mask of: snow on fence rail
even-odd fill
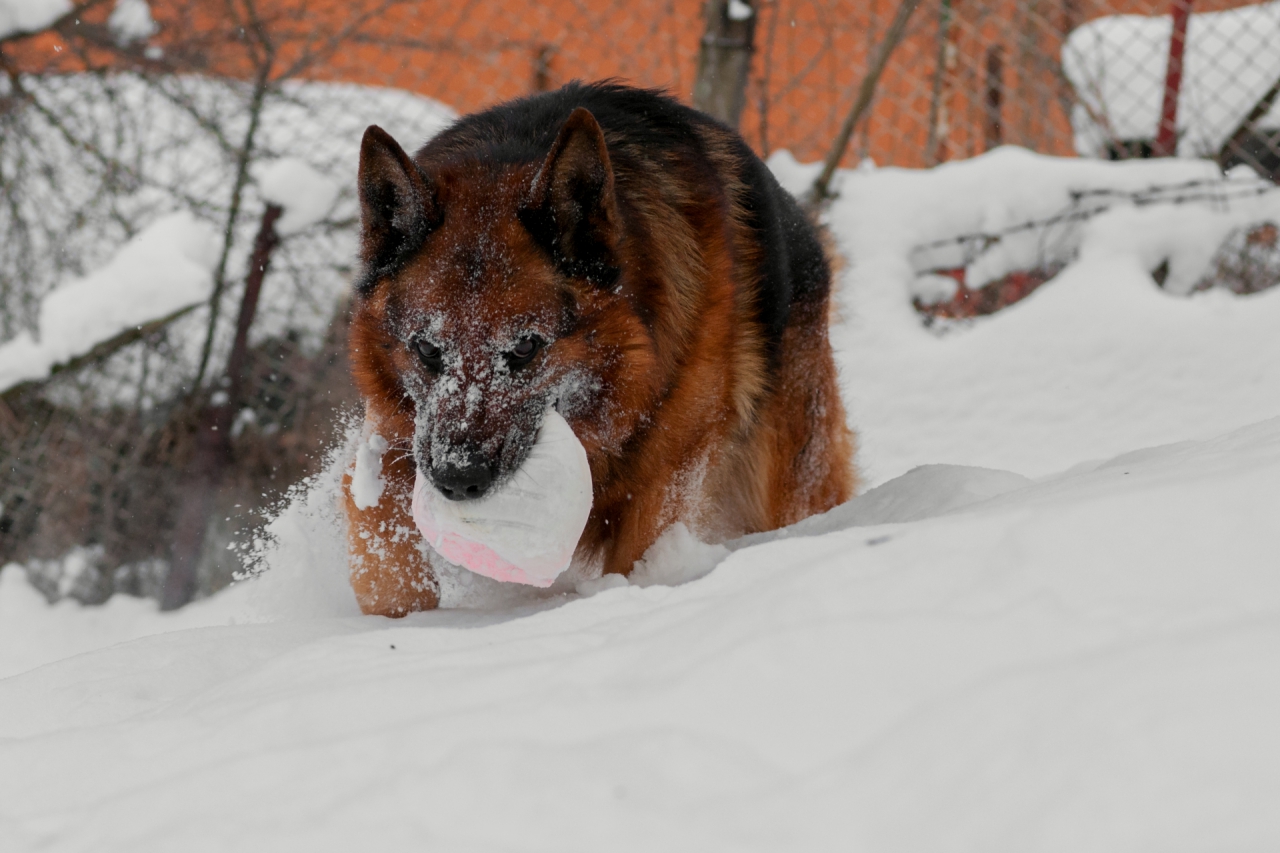
[[[65,284],[46,295],[41,304],[37,333],[22,332],[0,346],[0,394],[19,383],[44,380],[55,369],[83,356],[121,334],[198,305],[208,299],[213,265],[217,255],[217,240],[212,228],[184,211],[159,218],[126,244],[106,266],[80,280]]]
[[[942,270],[963,272],[955,279],[972,287],[981,287],[1022,269],[1059,269],[1074,258],[1079,247],[1081,225],[1118,207],[1173,209],[1184,205],[1210,236],[1203,238],[1216,247],[1230,230],[1241,227],[1264,227],[1280,215],[1280,187],[1256,178],[1213,177],[1137,188],[1109,186],[1066,189],[1067,203],[1044,217],[1021,219],[986,230],[961,233],[917,244],[911,252],[913,265],[925,276]],[[1184,296],[1198,280],[1181,276],[1169,289]]]

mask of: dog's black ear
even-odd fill
[[[569,275],[587,278],[603,286],[611,285],[618,276],[616,252],[620,237],[620,220],[616,203],[613,171],[603,131],[593,115],[586,108],[576,108],[560,129],[547,157],[535,175],[526,201],[520,213],[521,220],[536,240],[550,252],[555,262]]]
[[[380,278],[393,272],[420,246],[430,230],[439,224],[439,213],[433,191],[426,177],[396,141],[378,126],[372,125],[364,132],[359,159],[358,188],[362,218],[361,251],[365,272],[357,284],[357,291],[363,295],[368,293]]]

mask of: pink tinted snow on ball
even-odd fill
[[[564,567],[540,566],[531,572],[502,558],[497,552],[480,542],[470,540],[458,533],[442,530],[430,506],[436,502],[430,495],[435,490],[418,472],[416,477],[412,505],[413,516],[420,531],[434,549],[448,560],[471,571],[499,581],[521,583],[541,587],[550,586]]]
[[[499,490],[476,501],[451,501],[439,493],[418,471],[414,487],[412,509],[416,524],[432,548],[454,564],[495,580],[547,588],[570,564],[592,506],[592,481],[585,450],[562,417],[553,410],[547,412],[536,442],[524,464]]]

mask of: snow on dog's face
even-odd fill
[[[374,127],[365,134],[360,167],[363,277],[359,280],[351,340],[355,374],[367,401],[384,407],[380,419],[403,419],[419,471],[443,496],[455,500],[477,498],[509,479],[528,455],[549,406],[566,418],[590,455],[623,442],[631,426],[609,417],[610,401],[648,372],[649,335],[614,285],[620,272],[612,266],[617,219],[607,155],[598,126],[586,111],[560,130],[549,154],[529,162],[509,164],[456,160],[416,163],[385,133]]]
[[[563,360],[564,350],[571,349],[573,317],[569,301],[561,296],[554,282],[541,282],[534,278],[512,281],[510,260],[499,242],[488,252],[473,252],[472,247],[454,247],[442,256],[424,257],[418,270],[425,285],[406,299],[401,291],[388,312],[397,322],[400,376],[416,412],[413,448],[418,467],[445,497],[456,500],[477,498],[519,468],[533,444],[549,404],[572,409],[575,395],[585,383],[568,381],[575,376],[574,365]],[[450,274],[473,265],[484,286],[460,284]],[[557,346],[568,337],[570,346]]]

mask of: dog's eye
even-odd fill
[[[425,366],[435,371],[439,371],[442,366],[442,350],[437,346],[424,339],[419,339],[413,343],[413,347],[419,357]]]
[[[540,349],[541,341],[535,337],[530,337],[522,340],[513,347],[507,355],[508,364],[513,367],[518,367],[529,363]]]

